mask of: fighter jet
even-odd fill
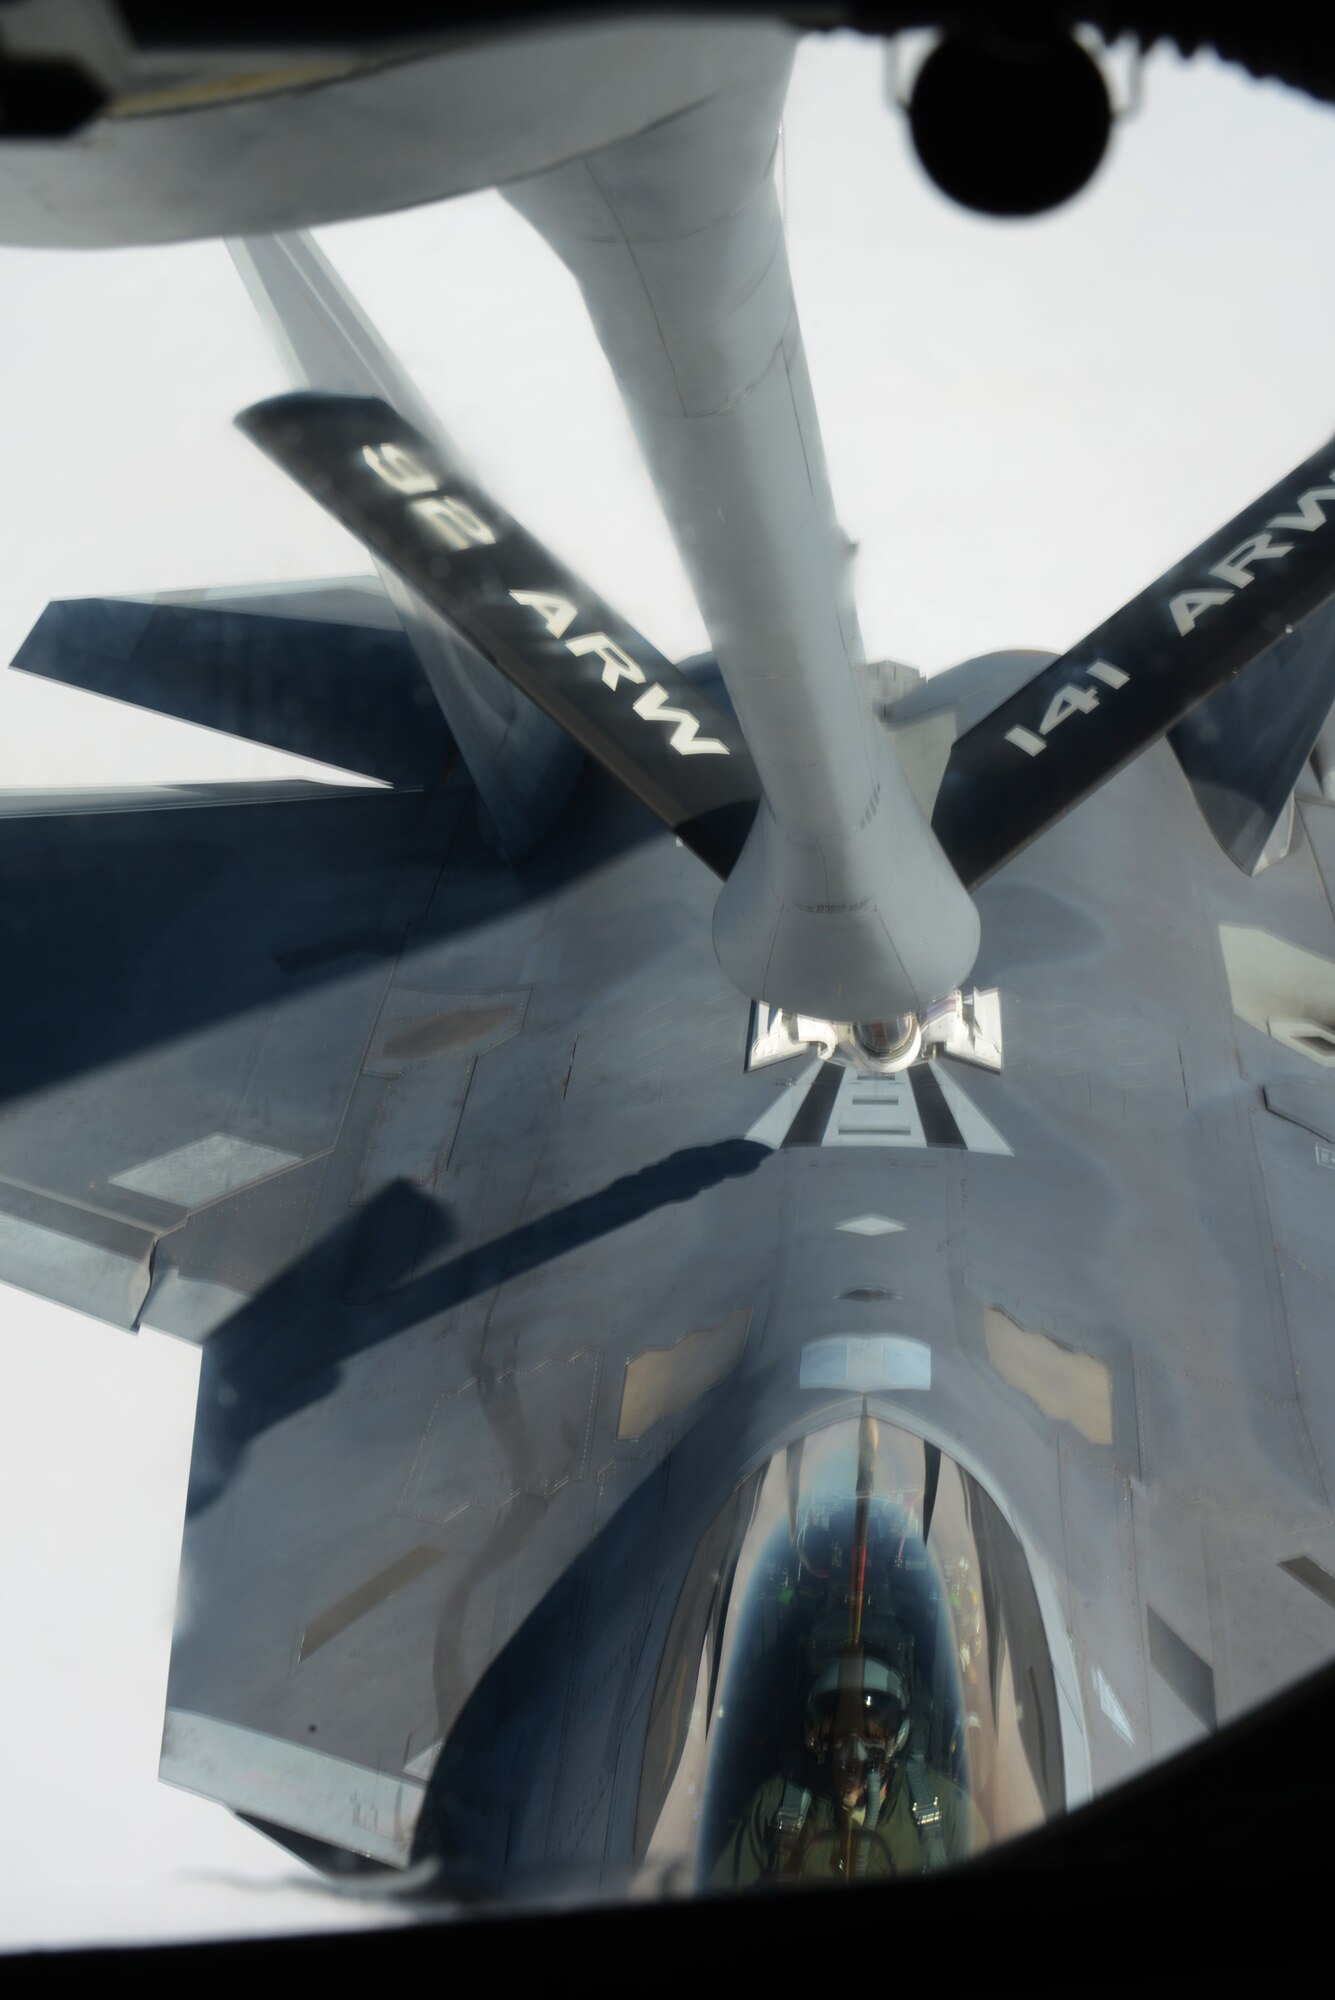
[[[338,584],[52,604],[13,666],[383,779],[378,791],[293,786],[9,801],[2,821],[7,1034],[0,1038],[0,1277],[109,1320],[198,1340],[203,1357],[160,1773],[227,1806],[332,1876],[358,1869],[456,1902],[729,1890],[790,1877],[841,1883],[944,1868],[1115,1785],[1329,1657],[1334,1589],[1331,1169],[1335,1164],[1335,443],[1314,454],[1066,655],[995,653],[929,679],[865,660],[792,297],[771,168],[793,37],[736,28],[736,65],[702,93],[683,30],[658,28],[651,97],[611,131],[512,115],[509,154],[476,156],[578,277],[690,576],[714,651],[674,664],[494,501],[307,234],[269,229],[262,178],[181,198],[229,209],[236,265],[289,368],[293,389],[239,415],[254,444],[364,543],[372,572]]]

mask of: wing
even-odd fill
[[[395,1178],[430,1178],[447,1135],[444,1109],[428,1146],[386,1075],[367,1087],[386,1101],[371,1118],[376,1143],[348,1190],[333,1198],[331,1159],[348,1122],[372,1031],[397,970],[407,977],[446,857],[461,851],[500,877],[499,901],[548,896],[562,877],[643,838],[653,822],[607,782],[582,785],[569,811],[570,838],[515,877],[480,851],[469,784],[411,649],[378,593],[350,623],[349,587],[328,593],[182,604],[93,601],[50,606],[18,658],[23,669],[380,777],[379,788],[298,783],[206,786],[140,792],[12,794],[0,798],[0,957],[5,967],[5,1026],[0,1059],[0,1278],[126,1328],[140,1323],[199,1337],[282,1270],[355,1192],[359,1205]],[[480,969],[448,1032],[463,1046],[497,1013]],[[494,913],[462,899],[447,920],[461,934]],[[424,1000],[418,1025],[452,1010]]]

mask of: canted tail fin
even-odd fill
[[[1335,603],[1324,604],[1239,675],[1192,711],[1170,734],[1170,741],[1215,839],[1241,870],[1255,875],[1280,845],[1295,786],[1335,704]]]

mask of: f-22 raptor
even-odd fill
[[[1322,448],[1067,655],[991,654],[931,678],[865,662],[796,322],[771,169],[791,45],[770,35],[743,80],[504,185],[579,278],[699,598],[715,652],[673,664],[492,500],[306,234],[245,234],[233,256],[290,369],[292,389],[238,419],[255,444],[364,542],[375,573],[342,583],[52,604],[14,667],[381,778],[382,790],[297,785],[7,800],[0,826],[7,1030],[0,1039],[0,1276],[127,1328],[158,1327],[203,1346],[161,1775],[229,1806],[319,1868],[429,1879],[445,1897],[525,1900],[928,1872],[1053,1818],[1230,1719],[1330,1655],[1335,1634],[1335,729],[1335,443]]]

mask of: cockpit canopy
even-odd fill
[[[744,1887],[761,1879],[918,1873],[948,1864],[1049,1817],[1065,1807],[1060,1725],[1052,1665],[1029,1566],[1015,1533],[981,1483],[936,1447],[865,1410],[791,1442],[732,1496],[724,1534],[707,1537],[701,1553],[715,1568],[712,1590],[688,1583],[680,1602],[695,1606],[693,1635],[678,1630],[666,1648],[641,1792],[640,1857],[649,1865],[675,1864],[699,1890]],[[673,1712],[662,1705],[675,1686]]]

